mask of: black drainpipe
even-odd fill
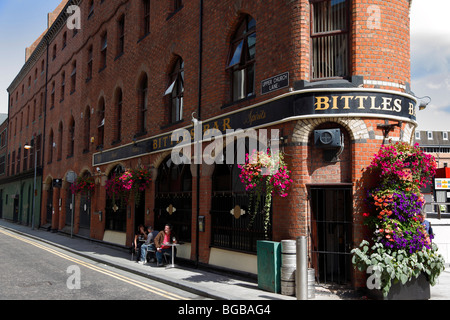
[[[200,0],[200,6],[199,29],[199,65],[198,72],[199,70],[198,93],[198,99],[197,118],[200,122],[202,117],[201,115],[202,91],[202,66],[203,44],[203,0]],[[196,188],[197,202],[196,209],[197,213],[196,226],[196,266],[198,269],[199,263],[199,226],[200,204],[200,168],[201,168],[200,164],[197,164],[197,179]],[[201,150],[201,148],[198,149]]]

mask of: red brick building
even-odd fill
[[[416,125],[415,114],[417,100],[410,91],[409,0],[307,0],[262,2],[235,0],[213,1],[151,1],[147,0],[81,1],[69,0],[55,21],[44,34],[11,89],[11,104],[21,110],[34,99],[15,101],[30,81],[40,83],[35,95],[37,110],[42,105],[42,121],[35,121],[33,132],[42,132],[43,187],[40,224],[59,231],[72,226],[69,172],[95,177],[95,191],[89,196],[75,195],[73,233],[130,247],[136,227],[140,224],[149,224],[160,230],[166,222],[171,222],[182,241],[178,256],[198,262],[256,274],[256,241],[264,238],[263,219],[256,217],[250,230],[249,197],[239,180],[237,165],[196,163],[175,165],[170,154],[176,144],[169,139],[175,130],[182,128],[193,132],[192,118],[202,120],[202,132],[215,128],[224,133],[228,129],[279,130],[280,145],[294,181],[287,198],[275,197],[271,214],[270,240],[277,241],[308,235],[310,262],[320,281],[364,285],[351,266],[349,251],[362,240],[361,214],[364,209],[364,185],[371,181],[363,172],[373,155],[388,138],[412,141]],[[151,168],[154,179],[137,206],[133,197],[123,206],[107,196],[105,186],[114,173],[143,166]],[[10,130],[15,130],[22,114],[10,108]],[[238,206],[243,210],[241,215],[229,213]],[[233,149],[223,143],[223,155]],[[81,10],[68,10],[73,5]]]

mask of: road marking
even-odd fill
[[[4,230],[0,229],[0,233],[19,240],[32,245],[62,258],[78,264],[90,269],[135,286],[152,293],[159,295],[168,299],[175,300],[191,300],[189,299],[144,283],[142,283],[122,275],[80,260],[53,249],[40,244],[36,241],[32,240],[26,238]]]

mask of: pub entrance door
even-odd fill
[[[330,284],[347,285],[351,285],[351,271],[352,266],[351,262],[352,236],[352,191],[351,187],[341,187],[332,186],[328,187],[310,187],[311,211],[311,239],[312,261],[313,267],[316,271],[316,277],[319,283]]]

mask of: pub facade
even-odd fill
[[[40,224],[56,231],[68,230],[81,236],[129,247],[138,224],[151,225],[158,231],[170,222],[183,244],[178,251],[178,257],[211,266],[257,274],[257,240],[280,241],[306,235],[309,240],[309,262],[320,282],[361,286],[364,276],[353,271],[349,251],[363,239],[364,186],[372,180],[364,171],[379,148],[390,140],[412,141],[416,125],[416,110],[419,102],[410,89],[409,1],[315,0],[275,1],[263,5],[258,1],[227,0],[223,1],[79,1],[68,0],[10,89],[12,98],[35,67],[43,62],[45,75],[44,124],[40,129],[43,137],[42,164],[42,190]],[[292,182],[287,197],[274,196],[267,226],[261,213],[252,215],[252,198],[240,180],[239,153],[251,153],[254,139],[258,148],[278,146],[290,171]],[[115,177],[134,169],[149,170],[152,179],[145,188],[121,201],[107,190]],[[89,192],[72,192],[77,176],[94,182]],[[179,149],[181,145],[183,161],[176,161]]]

